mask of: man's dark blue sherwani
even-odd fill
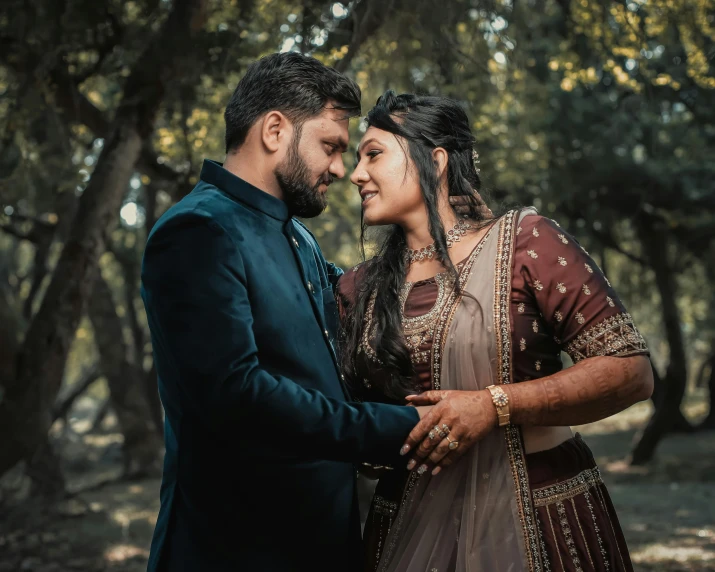
[[[149,570],[211,572],[240,571],[350,571],[361,569],[360,527],[357,507],[355,462],[390,463],[419,417],[413,408],[374,404],[348,403],[336,359],[334,340],[337,318],[332,286],[341,271],[326,263],[312,235],[291,216],[285,203],[237,178],[215,162],[206,161],[196,188],[158,220],[147,242],[142,269],[142,294],[148,315],[161,397],[166,413],[166,452],[160,511],[151,548]]]

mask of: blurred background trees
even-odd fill
[[[462,101],[472,119],[488,198],[495,205],[533,205],[576,235],[601,264],[649,341],[658,381],[653,416],[634,446],[632,463],[650,461],[661,438],[671,431],[696,431],[715,428],[715,412],[696,425],[680,412],[684,395],[698,387],[715,387],[715,74],[709,63],[715,53],[715,0],[451,0],[442,4],[426,0],[364,0],[349,2],[262,0],[6,0],[0,9],[0,415],[0,471],[5,495],[31,490],[37,495],[60,497],[68,491],[63,444],[78,434],[90,434],[113,422],[121,433],[122,476],[133,479],[159,474],[162,451],[162,415],[138,282],[143,244],[156,219],[195,185],[203,158],[223,159],[223,108],[249,62],[277,50],[300,50],[353,76],[363,89],[364,112],[385,89],[447,95]],[[346,267],[358,261],[360,198],[346,179],[331,186],[329,211],[309,222],[328,258]],[[90,397],[94,407],[81,421],[72,423],[79,400]],[[363,125],[356,120],[347,163],[350,168]]]

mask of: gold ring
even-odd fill
[[[459,442],[456,440],[452,441],[447,435],[446,439],[448,440],[449,444],[448,446],[449,450],[456,450],[459,446]]]

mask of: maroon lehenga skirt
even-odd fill
[[[633,570],[625,540],[612,503],[590,450],[579,434],[552,449],[527,455],[526,460],[544,559],[544,572],[579,572],[583,571],[626,572]],[[374,572],[377,568],[387,534],[397,513],[408,475],[407,470],[395,470],[387,473],[378,483],[365,527],[366,571]]]

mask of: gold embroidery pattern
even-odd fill
[[[622,313],[610,317],[590,328],[568,344],[565,350],[575,363],[587,358],[597,356],[614,356],[623,357],[636,354],[641,354],[648,351],[647,345],[644,339],[637,329],[629,313]]]
[[[554,315],[555,318],[557,322],[561,322],[563,320],[563,316],[561,312],[560,311],[556,311]]]
[[[603,484],[603,481],[598,467],[585,470],[568,480],[545,487],[539,488],[532,491],[535,507],[542,507],[569,499],[585,492],[590,488]]]
[[[522,228],[520,227],[518,227],[516,232],[517,236],[522,232]]]
[[[415,471],[411,471],[408,478],[398,510],[396,519],[392,526],[399,532],[402,527],[405,515],[414,501],[414,495],[412,495],[413,490],[421,476]],[[382,561],[383,565],[379,569],[384,572],[388,566],[395,548],[399,536],[396,532],[392,537],[389,545],[385,549],[383,556],[377,560],[378,564]]]
[[[517,309],[519,313],[524,313],[525,309],[525,304],[523,303],[519,303]]]
[[[558,238],[560,239],[563,244],[568,244],[569,242],[567,238],[562,234],[557,234]]]
[[[396,513],[398,506],[396,502],[389,501],[378,495],[373,497],[373,510],[375,514],[384,516],[393,517]]]
[[[540,235],[538,231],[537,227],[533,227],[532,234],[535,237],[539,237]]]
[[[551,565],[547,553],[547,549],[544,540],[542,529],[542,525],[539,518],[538,513],[536,510],[534,514],[537,527],[539,534],[539,538],[541,549],[542,557],[544,568],[544,572],[551,572]]]
[[[592,517],[594,528],[599,546],[600,552],[603,560],[604,566],[607,571],[610,570],[610,563],[608,559],[608,554],[603,545],[602,539],[600,535],[600,530],[598,526],[596,516],[593,509],[593,505],[591,504],[590,495],[586,489],[583,494]]]
[[[575,518],[579,528],[584,544],[585,550],[592,567],[595,569],[595,564],[593,560],[589,546],[582,526],[580,520],[574,498],[571,498],[570,500]]]
[[[547,515],[551,529],[552,533],[552,538],[557,538],[556,534],[551,517],[550,512],[548,507],[547,506],[546,511]],[[559,558],[559,561],[561,565],[562,572],[566,570],[563,561],[561,554],[561,551],[557,549],[556,551]]]
[[[526,340],[523,338],[521,338],[520,341],[520,349],[521,351],[525,351],[526,349]]]
[[[454,280],[450,274],[440,273],[434,277],[438,287],[437,300],[428,313],[414,317],[406,317],[404,310],[407,299],[414,283],[406,282],[401,289],[400,296],[403,336],[413,364],[428,363],[430,351],[419,349],[422,345],[432,340],[437,321],[446,301],[448,290],[453,286]]]
[[[557,285],[556,287],[559,292],[563,294],[566,293],[567,289],[563,283],[557,283]]]
[[[559,256],[558,259],[559,264],[562,266],[567,266],[567,262],[564,257]]]
[[[534,280],[533,286],[536,290],[540,291],[543,290],[544,287],[540,280],[536,279],[538,280]]]
[[[539,360],[538,359],[535,363],[535,369],[538,371],[542,370],[541,369],[541,361]]]
[[[536,259],[538,258],[538,254],[533,250],[528,250],[527,253],[531,258]]]
[[[601,488],[596,488],[594,494],[599,497],[600,500],[614,536],[616,537],[615,529],[606,505],[605,499]],[[620,548],[619,544],[616,540],[616,546],[621,565],[623,569],[627,569],[623,559]]]
[[[578,312],[577,312],[575,316],[577,321],[579,324],[583,324],[585,323],[585,319],[582,313]]]
[[[504,384],[511,383],[512,367],[511,332],[509,314],[509,301],[511,293],[511,264],[513,248],[514,223],[520,214],[512,212],[503,217],[498,241],[495,274],[494,320],[497,343],[498,382]],[[518,426],[511,424],[505,427],[506,444],[514,482],[517,505],[524,535],[528,568],[532,572],[543,572],[541,553],[531,495],[521,432]],[[534,287],[539,283],[535,280]]]
[[[448,331],[462,295],[457,293],[453,286],[444,305],[440,316],[437,322],[434,333],[432,351],[432,365],[431,369],[432,377],[432,388],[436,390],[440,390],[441,368],[441,358],[444,341],[443,337],[445,332]],[[460,271],[458,278],[460,288],[462,291],[470,277],[472,268],[478,256],[481,252],[491,235],[493,230],[496,225],[493,225],[483,237]]]
[[[377,356],[375,351],[371,345],[369,340],[374,339],[376,332],[376,326],[373,322],[373,317],[377,291],[372,292],[368,301],[365,317],[361,340],[357,353],[359,354],[364,352],[368,358],[381,365],[381,361]]]
[[[606,299],[610,307],[615,307],[615,304],[613,300],[610,296],[607,296]]]
[[[571,529],[566,516],[566,510],[563,502],[557,502],[556,505],[557,511],[569,554],[570,554],[575,568],[575,572],[583,572],[578,554],[572,534]]]
[[[587,284],[583,284],[582,286],[582,290],[585,295],[590,295],[591,293],[591,291]]]
[[[532,323],[532,328],[534,332],[534,333],[538,333],[539,329],[539,325],[537,320],[534,320]]]
[[[587,263],[584,264],[584,265],[586,269],[589,273],[593,273],[594,272],[591,266]]]
[[[610,282],[604,275],[604,278],[608,286],[608,287],[612,287]]]

